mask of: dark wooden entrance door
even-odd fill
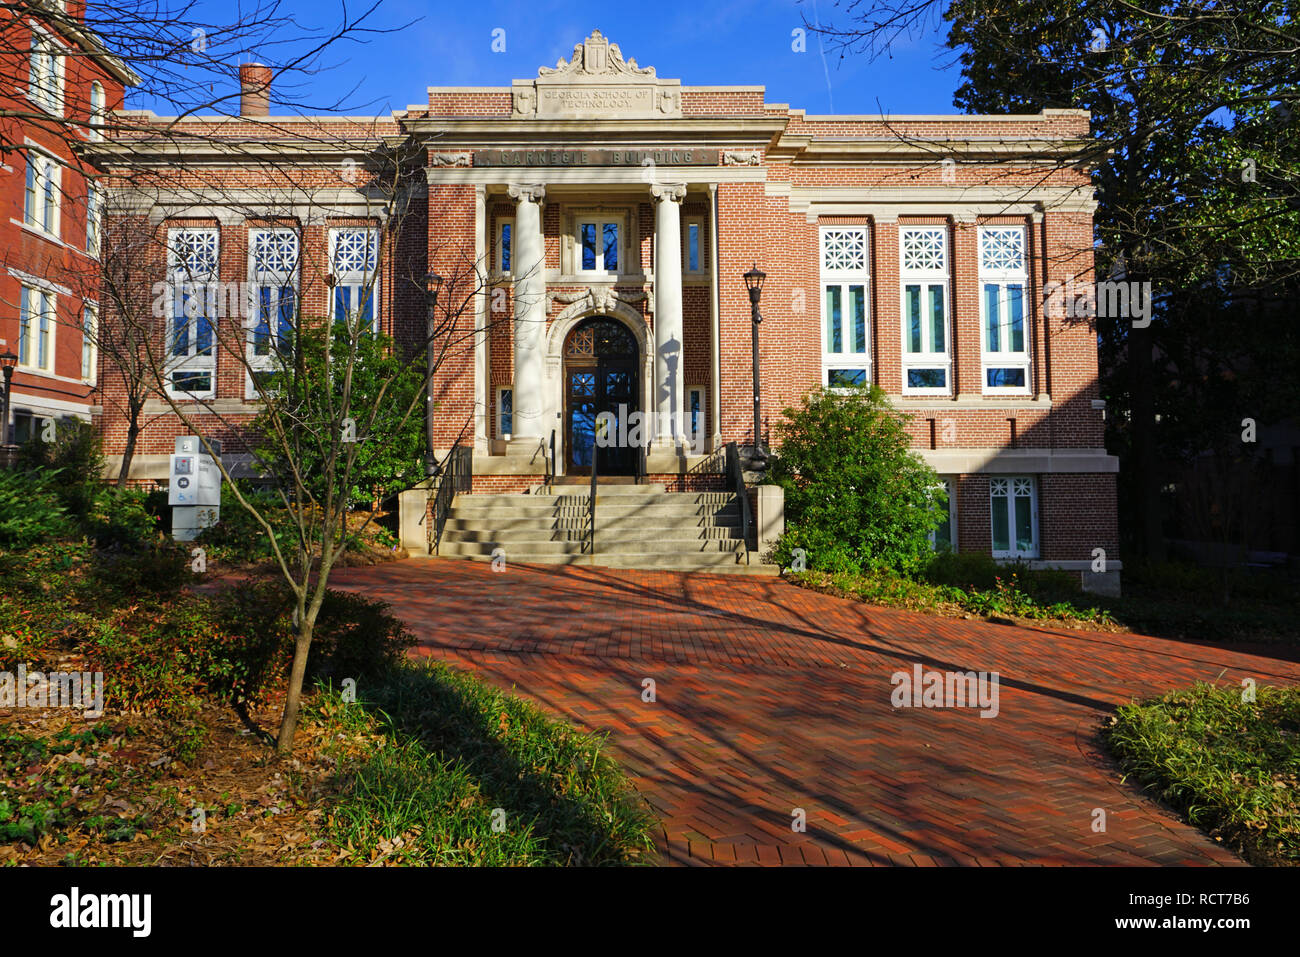
[[[631,475],[635,473],[637,449],[619,443],[619,432],[626,434],[627,418],[639,408],[639,351],[632,333],[617,320],[595,316],[579,324],[569,335],[565,350],[565,391],[566,473],[589,476],[595,455],[599,475]],[[616,423],[602,445],[596,441],[597,419],[607,411],[617,419],[621,414],[624,425],[620,431]]]

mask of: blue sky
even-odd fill
[[[784,102],[813,113],[952,113],[952,92],[961,81],[951,53],[941,46],[947,27],[933,24],[924,35],[897,43],[891,56],[869,64],[861,54],[840,60],[835,53],[820,54],[816,35],[808,34],[806,53],[792,51],[792,31],[801,25],[801,13],[824,22],[842,16],[831,0],[751,0],[696,0],[689,2],[582,3],[541,0],[525,3],[490,0],[450,3],[427,0],[384,0],[373,23],[387,28],[418,20],[399,32],[372,36],[366,44],[339,44],[326,55],[332,68],[313,79],[312,101],[331,103],[347,95],[348,112],[378,114],[424,101],[426,86],[507,85],[512,78],[535,77],[537,68],[570,55],[573,46],[597,27],[641,66],[655,66],[660,76],[681,79],[685,85],[765,85],[767,102]],[[322,26],[339,21],[339,0],[286,0],[286,5],[305,25]],[[199,0],[206,16],[214,22],[232,19],[232,0]],[[492,52],[492,35],[495,28],[505,29],[505,52]],[[354,14],[363,0],[348,4]]]

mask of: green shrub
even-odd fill
[[[274,553],[264,528],[238,501],[227,488],[223,488],[223,507],[219,523],[202,531],[196,541],[208,549],[211,555],[225,561],[238,564],[250,564],[274,559]],[[240,491],[276,529],[276,538],[282,550],[292,550],[297,540],[291,516],[276,493],[241,482]]]
[[[789,566],[796,546],[805,550],[808,567],[826,571],[885,568],[912,574],[932,556],[928,536],[941,519],[946,502],[936,473],[913,453],[905,424],[908,417],[892,408],[879,387],[842,391],[817,390],[805,397],[802,407],[784,409],[784,421],[777,425],[777,453],[771,469],[772,480],[783,487],[789,532],[779,542],[775,558]]]
[[[100,547],[113,548],[140,549],[157,541],[160,535],[158,519],[148,506],[149,493],[136,489],[105,486],[99,490],[87,517],[86,530]]]
[[[42,473],[59,472],[59,480],[52,488],[69,514],[80,520],[88,515],[103,484],[104,459],[100,451],[99,439],[90,423],[75,419],[64,419],[56,422],[53,442],[42,442],[40,432],[21,447],[19,454],[19,467],[22,471]]]
[[[73,534],[76,528],[54,489],[58,474],[44,470],[26,471],[13,469],[0,471],[0,547],[24,548],[39,542],[65,537]]]
[[[350,592],[330,590],[326,594],[315,628],[308,672],[314,676],[338,680],[346,678],[373,679],[386,672],[405,658],[406,653],[417,641],[401,620],[390,614],[387,603]]]

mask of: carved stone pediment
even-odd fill
[[[634,292],[621,291],[617,293],[612,285],[594,285],[578,292],[559,292],[547,294],[548,312],[552,309],[555,301],[570,305],[574,303],[583,303],[583,310],[605,315],[617,311],[617,304],[631,304],[647,299],[647,295],[644,291]]]
[[[513,108],[515,117],[572,118],[630,117],[637,118],[681,116],[680,81],[657,78],[654,67],[639,67],[634,59],[624,59],[619,47],[596,30],[584,42],[575,45],[571,59],[560,59],[554,67],[541,67],[535,79],[513,81]]]

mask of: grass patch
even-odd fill
[[[1121,706],[1101,735],[1124,772],[1180,812],[1187,821],[1226,843],[1255,864],[1300,864],[1300,688],[1259,687],[1254,702],[1242,702],[1242,689],[1199,683],[1190,688],[1175,691],[1156,699]]]
[[[354,704],[345,704],[337,693],[324,693],[312,714],[340,731],[345,742],[362,731],[370,742],[358,751],[336,753],[343,785],[330,810],[331,838],[347,862],[417,865],[611,865],[649,862],[653,851],[652,818],[618,766],[603,751],[603,741],[550,718],[532,704],[498,690],[475,677],[439,664],[398,666]]]

